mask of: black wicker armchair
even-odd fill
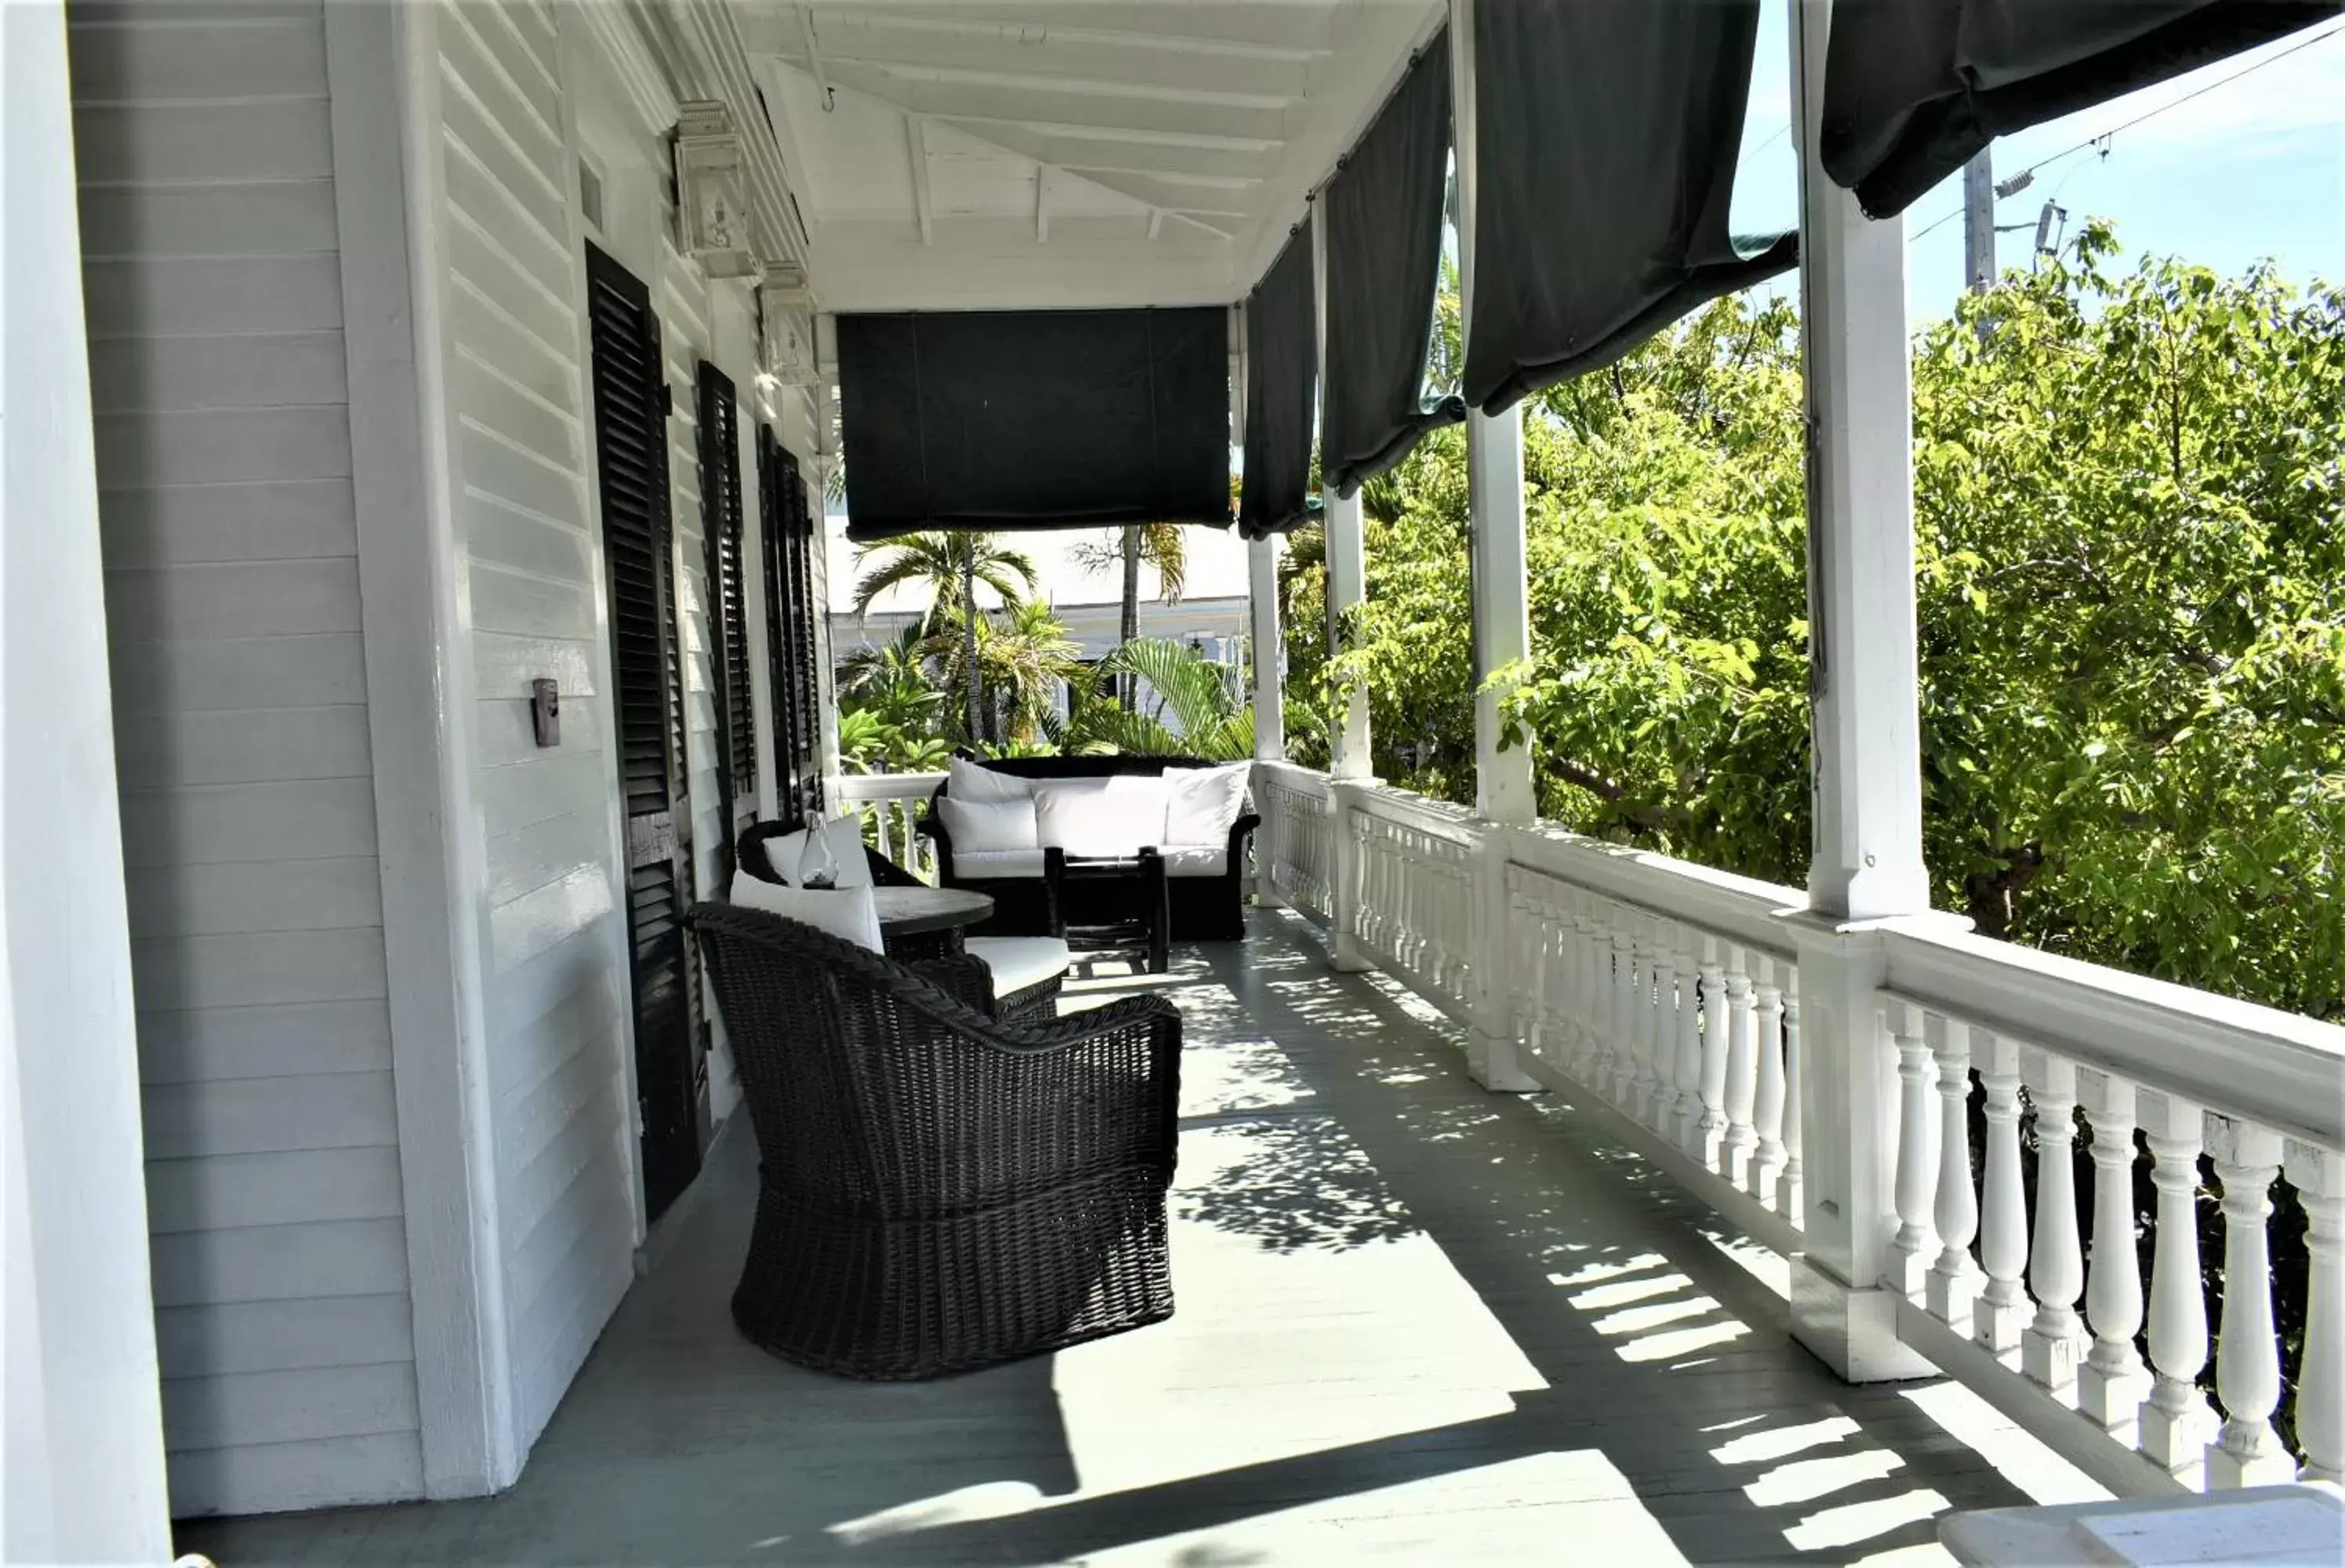
[[[970,1004],[974,959],[906,966],[775,915],[705,903],[690,912],[724,1014],[761,1157],[761,1190],[749,1256],[732,1303],[736,1321],[750,1340],[787,1361],[846,1376],[878,1380],[922,1379],[1017,1359],[1162,1320],[1172,1312],[1164,1207],[1175,1160],[1181,1015],[1162,997],[1129,998],[1046,1024],[993,1016]]]

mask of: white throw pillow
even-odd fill
[[[1228,835],[1243,809],[1251,774],[1251,763],[1240,762],[1208,768],[1168,769],[1163,776],[1169,787],[1164,845],[1226,845]]]
[[[956,856],[965,854],[1034,849],[1039,846],[1035,800],[1030,796],[995,801],[964,801],[949,794],[939,798],[936,804]]]
[[[1128,856],[1142,846],[1162,845],[1168,792],[1162,778],[1135,775],[1114,775],[1097,779],[1061,780],[1038,783],[1034,796],[1038,835],[1041,845],[1060,847],[1070,854],[1094,856]]]
[[[966,804],[1027,799],[1032,796],[1032,781],[1001,773],[957,756],[949,760],[945,797]]]
[[[867,885],[852,888],[808,889],[780,885],[745,875],[736,875],[732,890],[735,905],[792,918],[876,953],[884,950],[872,887]]]
[[[824,833],[836,864],[836,888],[870,887],[871,879],[859,816],[848,815],[828,818],[817,824]],[[771,871],[795,888],[802,884],[805,849],[810,827],[766,841],[765,850]]]

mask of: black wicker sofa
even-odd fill
[[[940,884],[983,892],[995,898],[995,915],[977,930],[987,934],[1057,935],[1081,914],[1065,907],[1069,895],[1049,874],[1048,857],[1042,850],[959,856],[936,802],[949,795],[949,780],[937,788],[916,829],[935,842]],[[1251,837],[1260,820],[1248,801],[1227,830],[1226,842],[1209,845],[1152,845],[1136,840],[1127,851],[1155,846],[1163,859],[1172,941],[1239,940],[1244,936],[1244,893]],[[1134,774],[1155,777],[1172,770],[1210,768],[1219,765],[1192,758],[1121,754],[986,759],[980,764],[993,773],[1028,781],[1092,779]]]

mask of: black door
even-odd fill
[[[745,521],[739,465],[737,399],[734,383],[713,365],[703,360],[697,371],[698,459],[707,561],[712,674],[717,719],[718,774],[726,795],[728,841],[719,848],[723,875],[732,875],[732,837],[757,819],[757,762],[746,606],[744,547]]]
[[[659,1215],[697,1174],[710,1118],[682,916],[689,882],[676,824],[684,802],[685,723],[679,647],[674,611],[667,436],[668,393],[662,368],[658,327],[645,286],[598,248],[588,246],[588,281],[601,508],[610,602],[613,725],[626,823],[626,885],[643,1163],[647,1213]]]
[[[764,426],[759,429],[760,511],[764,532],[769,652],[779,815],[793,826],[821,812],[820,725],[816,615],[821,612],[813,592],[812,555],[818,543],[816,511],[796,460]]]

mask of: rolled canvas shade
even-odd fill
[[[1591,5],[1576,0],[1512,0],[1473,6],[1477,106],[1474,297],[1463,381],[1467,402],[1495,414],[1533,390],[1606,365],[1691,309],[1792,267],[1797,256],[1793,234],[1740,242],[1729,232],[1729,214],[1759,20],[1759,0],[1655,0]]]
[[[940,528],[1002,531],[1164,521],[1228,524],[1228,330],[1225,307],[1158,309],[843,315],[838,319],[838,367],[850,539],[868,540]]]
[[[1307,520],[1317,334],[1311,228],[1305,219],[1246,302],[1246,412],[1239,527],[1248,539],[1289,531]]]
[[[1827,56],[1820,156],[1830,178],[1855,193],[1863,210],[1876,218],[1894,216],[1998,137],[2078,110],[2279,37],[2345,10],[2340,0],[1834,0]]]
[[[1439,279],[1451,122],[1447,32],[1445,28],[1417,58],[1403,82],[1324,192],[1319,204],[1326,223],[1327,379],[1322,405],[1321,460],[1326,481],[1344,496],[1401,461],[1426,430],[1465,420],[1466,404],[1455,395],[1427,403],[1421,394]]]

